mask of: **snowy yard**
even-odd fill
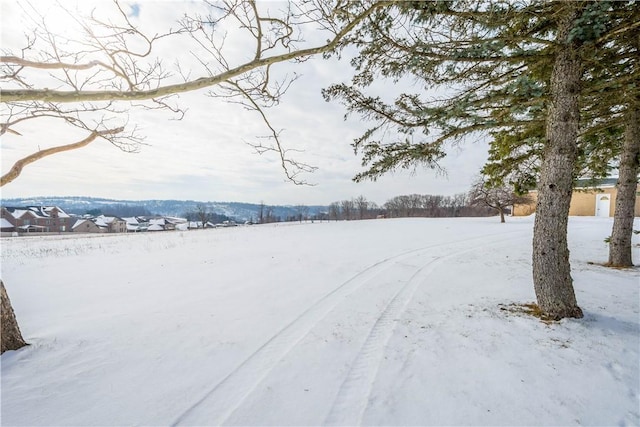
[[[605,262],[612,221],[607,218],[571,218],[569,239],[576,296],[586,318],[549,324],[512,311],[512,303],[535,302],[530,270],[533,218],[509,218],[507,224],[499,224],[496,218],[464,219],[404,219],[302,224],[281,224],[200,231],[91,236],[2,238],[2,275],[24,336],[31,346],[2,354],[2,425],[48,426],[293,425],[640,425],[640,303],[639,288],[640,270],[610,270],[588,262]],[[640,262],[637,246],[633,260]]]

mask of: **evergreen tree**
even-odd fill
[[[609,38],[617,39],[616,31],[632,23],[630,14],[622,18],[622,26],[614,19],[616,8],[605,2],[570,2],[434,1],[398,3],[392,8],[372,15],[350,41],[359,47],[359,54],[352,62],[357,71],[351,83],[334,85],[324,91],[325,98],[343,101],[348,110],[374,122],[374,126],[354,141],[354,148],[363,154],[363,164],[367,169],[355,176],[355,180],[374,179],[389,171],[421,165],[438,169],[438,162],[446,153],[447,145],[478,137],[478,132],[494,132],[494,136],[506,138],[514,134],[533,143],[519,145],[523,159],[530,159],[529,152],[536,153],[540,160],[529,165],[533,170],[523,175],[522,188],[538,182],[538,204],[534,230],[533,279],[539,306],[551,318],[582,317],[582,312],[576,302],[571,279],[567,241],[567,219],[575,172],[580,163],[578,140],[580,126],[581,94],[590,67]],[[367,93],[378,76],[397,80],[410,76],[421,93],[402,93],[392,102]],[[446,97],[427,96],[432,89],[445,89]],[[636,5],[630,1],[621,5],[635,11]]]
[[[607,26],[601,16],[592,10],[583,20],[589,23],[588,35],[595,39],[590,46],[593,57],[586,61],[581,93],[580,130],[577,145],[578,154],[574,177],[590,177],[594,185],[598,180],[610,175],[613,169],[617,168],[619,177],[613,228],[608,263],[613,266],[632,266],[631,241],[636,195],[640,141],[637,130],[638,120],[632,116],[637,109],[639,71],[638,64],[639,52],[636,32],[640,15],[640,7],[634,2],[601,2],[594,6],[594,11],[607,12]],[[488,162],[483,169],[493,185],[512,184],[518,192],[525,192],[536,187],[544,147],[545,137],[542,121],[547,110],[543,104],[529,124],[518,129],[493,132]]]

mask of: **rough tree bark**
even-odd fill
[[[0,282],[1,327],[0,344],[1,349],[0,354],[8,350],[16,350],[27,345],[22,336],[13,309],[2,280]]]
[[[612,267],[629,267],[633,266],[631,241],[632,237],[637,186],[638,182],[638,173],[640,169],[640,115],[637,100],[633,100],[626,111],[624,140],[619,169],[619,176],[617,184],[617,194],[612,232],[609,244],[609,258],[608,265]]]
[[[579,127],[579,99],[582,69],[576,46],[569,38],[570,29],[578,14],[579,4],[567,1],[564,15],[559,23],[558,32],[558,49],[551,78],[551,99],[547,121],[545,150],[542,163],[534,228],[533,247],[533,280],[538,306],[547,317],[558,320],[565,317],[581,318],[583,314],[576,301],[570,269],[567,235],[568,214],[573,187],[573,171],[577,156],[576,143]]]

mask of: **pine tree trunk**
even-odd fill
[[[631,102],[626,112],[624,141],[620,164],[613,227],[609,245],[609,258],[608,265],[614,267],[633,267],[632,256],[632,248],[631,244],[633,229],[636,195],[638,180],[637,176],[640,169],[640,114],[638,108],[639,102]]]
[[[547,317],[554,319],[569,317],[579,318],[583,316],[582,310],[577,305],[571,277],[567,233],[569,207],[573,189],[573,172],[577,155],[576,144],[579,126],[579,98],[582,69],[576,46],[568,40],[569,32],[580,5],[576,2],[566,2],[565,7],[565,16],[559,21],[557,54],[551,78],[551,100],[547,119],[546,138],[546,145],[542,163],[534,227],[533,248],[533,279],[538,306]]]
[[[27,345],[23,339],[12,307],[3,282],[0,279],[0,287],[1,325],[0,345],[1,349],[0,354],[8,350],[16,350]]]

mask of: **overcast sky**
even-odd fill
[[[188,199],[202,201],[231,201],[274,204],[324,204],[361,195],[380,204],[397,195],[417,193],[450,195],[467,191],[487,156],[486,143],[469,141],[459,148],[452,148],[442,165],[448,172],[444,176],[424,168],[387,175],[376,182],[354,183],[350,179],[362,169],[359,156],[354,154],[350,143],[368,127],[355,114],[344,121],[344,108],[336,102],[327,103],[322,98],[320,90],[333,83],[348,80],[352,72],[347,61],[313,59],[301,64],[279,64],[278,73],[297,73],[302,75],[289,90],[278,107],[267,110],[273,126],[280,131],[283,143],[289,148],[303,151],[293,157],[319,168],[316,172],[304,177],[312,186],[297,186],[287,181],[276,156],[272,154],[257,155],[249,144],[268,131],[256,113],[197,92],[180,94],[179,105],[189,108],[186,116],[179,122],[166,112],[134,112],[130,119],[138,125],[146,144],[137,154],[126,153],[102,140],[75,151],[55,155],[26,167],[20,177],[2,188],[2,198],[37,196],[88,196],[121,199]],[[6,172],[15,160],[39,148],[72,142],[82,138],[53,126],[25,126],[15,128],[22,136],[6,134],[2,138],[2,172]],[[145,26],[171,24],[192,2],[152,1],[122,2],[131,8],[133,21]],[[22,17],[25,1],[1,0],[2,50],[19,48],[26,23]],[[52,22],[62,22],[56,8],[48,1],[30,2]],[[401,90],[395,85],[387,82],[379,88],[391,97]],[[170,51],[165,56],[168,63],[175,62]],[[272,8],[279,3],[267,3]]]

